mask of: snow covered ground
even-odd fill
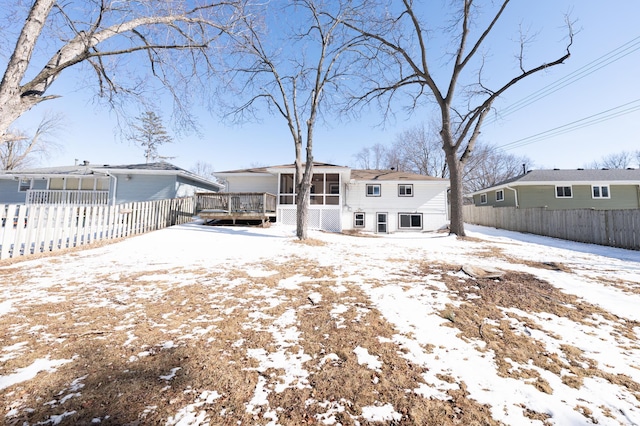
[[[312,243],[300,244],[291,228],[208,227],[189,223],[135,237],[114,244],[47,257],[1,264],[0,269],[0,400],[4,407],[0,424],[140,424],[195,425],[240,424],[418,424],[435,417],[439,424],[469,423],[523,425],[640,424],[640,252],[575,243],[468,225],[469,238],[464,240],[438,233],[399,233],[376,238],[311,232]],[[496,304],[490,312],[483,295],[502,281],[479,282],[458,270],[461,265],[497,268],[525,281],[515,287],[545,297],[555,310]],[[527,289],[534,278],[552,285],[554,293]]]

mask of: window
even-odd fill
[[[556,186],[556,198],[572,198],[572,187],[570,186]]]
[[[355,213],[354,214],[354,228],[364,228],[365,226],[365,213],[363,212],[357,212]]]
[[[379,197],[381,194],[381,189],[380,184],[367,184],[366,187],[366,195],[369,197]]]
[[[500,190],[496,191],[496,201],[504,201],[504,192],[503,190]]]
[[[311,178],[310,197],[310,205],[339,205],[340,199],[340,176],[336,173],[314,173]],[[284,205],[291,205],[295,204],[297,195],[296,192],[294,174],[284,173],[280,175],[279,192],[279,204]]]
[[[19,181],[19,192],[25,192],[31,188],[31,184],[32,180],[27,178],[21,178]]]
[[[280,178],[279,193],[279,204],[285,204],[290,205],[295,204],[294,187],[294,174],[281,174]]]
[[[593,185],[592,188],[592,197],[595,199],[608,199],[610,198],[610,194],[609,187],[608,185]]]
[[[413,185],[411,184],[399,184],[398,187],[398,196],[405,197],[412,197],[413,195]]]
[[[480,197],[480,203],[483,204],[487,204],[487,194],[481,194]]]
[[[411,214],[405,213],[399,213],[399,229],[422,229],[422,213],[415,213]]]

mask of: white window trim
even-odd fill
[[[423,221],[424,219],[423,214],[421,213],[398,213],[398,229],[401,230],[414,230],[423,229],[424,225]],[[403,227],[401,224],[401,218],[403,215],[410,216],[420,216],[420,227],[415,227],[410,225],[409,227]],[[410,221],[411,223],[411,219],[410,217]]]
[[[366,196],[369,197],[380,197],[381,195],[381,185],[379,184],[366,184]],[[374,190],[373,192],[375,193],[369,194],[369,189],[370,187],[375,188],[377,188],[377,193],[376,195]]]
[[[26,192],[32,188],[33,186],[33,179],[29,178],[22,178],[18,179],[18,192]],[[24,189],[21,188],[23,188],[22,183],[28,181],[29,183],[29,187]]]
[[[398,184],[398,196],[401,197],[413,197],[413,184]],[[401,194],[401,187],[404,187],[405,189],[405,194]],[[410,190],[410,194],[408,194],[407,195],[406,190],[408,187]]]
[[[495,194],[496,194],[496,202],[503,202],[505,198],[504,197],[504,190],[497,190]],[[501,196],[499,199],[498,194],[501,194]]]
[[[353,227],[356,228],[365,228],[366,226],[366,214],[363,212],[354,212],[353,221]],[[356,217],[359,215],[362,215],[362,225],[357,225],[357,221]]]
[[[487,204],[488,200],[487,194],[486,193],[484,194],[480,194],[480,204]]]
[[[611,197],[611,192],[610,185],[606,184],[601,184],[603,185],[592,185],[591,188],[591,193],[592,199],[610,199]],[[594,188],[597,187],[600,189],[599,191],[601,195],[597,197],[595,196],[594,195]],[[602,196],[602,190],[603,186],[607,188],[607,196]]]
[[[572,186],[573,185],[555,185],[554,192],[556,198],[569,199],[573,198],[573,194],[574,192]],[[560,188],[566,188],[566,187],[570,188],[571,194],[570,196],[558,196],[558,192],[557,189]]]

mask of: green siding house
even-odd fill
[[[468,194],[477,207],[509,207],[532,208],[547,208],[552,210],[569,209],[591,209],[602,210],[635,209],[640,208],[640,169],[591,169],[561,170],[532,170],[522,175],[481,190]]]

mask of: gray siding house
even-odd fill
[[[553,169],[555,170],[533,170],[515,178],[500,183],[488,188],[468,194],[477,207],[509,207],[532,208],[547,208],[551,210],[570,209],[588,209],[605,210],[636,209],[640,208],[640,169],[588,169],[566,170]]]
[[[70,204],[93,205],[118,204],[130,202],[159,200],[192,196],[196,192],[219,192],[224,186],[220,184],[204,178],[166,162],[124,165],[94,165],[87,162],[80,165],[20,170],[0,172],[0,204]]]

